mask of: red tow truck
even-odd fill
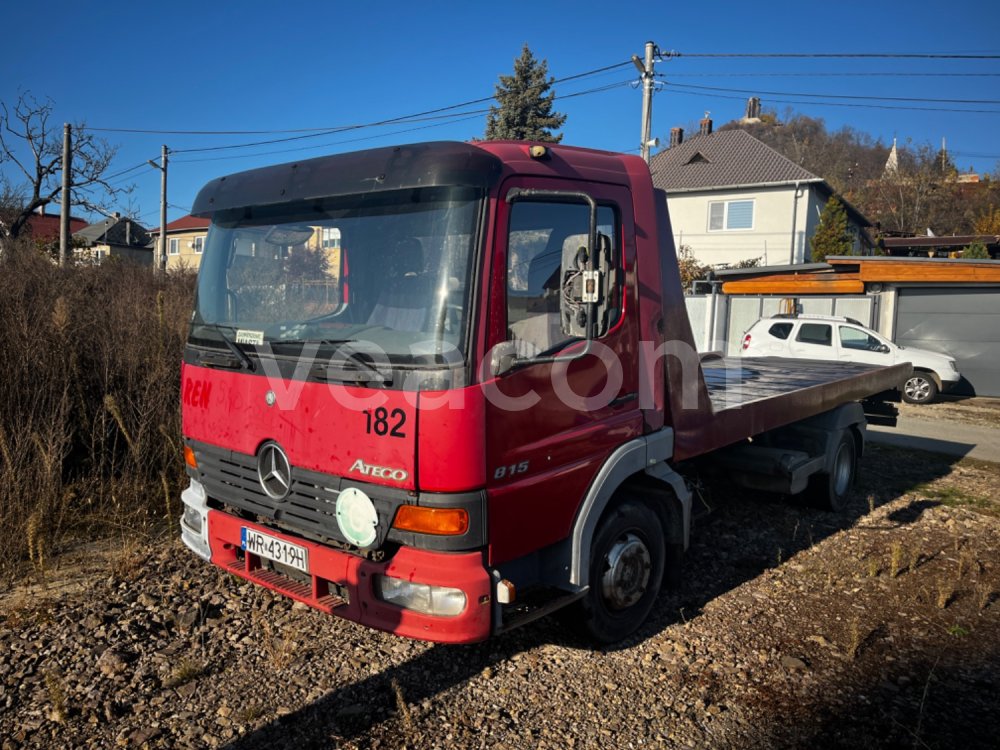
[[[717,465],[741,485],[792,495],[804,492],[828,508],[838,509],[850,489],[865,444],[866,410],[890,420],[895,408],[874,397],[901,382],[906,367],[698,356],[686,314],[664,193],[654,189],[646,163],[636,157],[549,144],[440,142],[376,149],[251,170],[211,181],[198,195],[191,213],[211,218],[182,372],[183,430],[190,485],[183,493],[182,539],[199,556],[237,575],[328,613],[400,635],[440,642],[475,642],[568,605],[595,640],[610,642],[626,637],[646,619],[665,577],[676,578],[689,535],[692,496],[683,468],[696,459]]]

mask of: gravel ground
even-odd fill
[[[1000,399],[983,397],[971,398],[952,397],[945,395],[938,401],[930,404],[916,405],[901,402],[899,406],[901,415],[927,420],[942,420],[988,427],[1000,427]]]
[[[616,648],[596,650],[571,635],[552,617],[475,647],[443,647],[399,639],[310,611],[206,566],[173,540],[127,549],[75,587],[9,590],[0,611],[0,745],[3,749],[61,747],[406,748],[641,747],[997,747],[996,728],[1000,715],[1000,569],[999,466],[872,447],[850,512],[836,516],[776,500],[714,490],[714,511],[697,521],[680,591],[662,594],[652,619],[640,633]]]

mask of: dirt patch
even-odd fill
[[[990,462],[966,458],[959,459],[955,457],[869,442],[866,448],[866,479],[865,488],[876,506],[889,499],[910,493],[947,506],[964,508],[1000,518],[1000,465]]]
[[[929,421],[942,420],[988,427],[1000,427],[1000,399],[982,397],[962,399],[943,396],[941,400],[930,404],[918,405],[899,403],[900,415]]]

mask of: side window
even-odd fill
[[[787,339],[793,327],[793,323],[776,323],[771,326],[768,332],[773,337],[783,340]]]
[[[816,345],[832,346],[832,334],[830,324],[804,323],[803,322],[796,337],[797,342]]]
[[[854,328],[846,326],[840,326],[839,331],[840,341],[843,348],[867,351],[878,351],[881,343],[878,339],[864,332]]]
[[[750,230],[754,228],[754,214],[755,200],[749,200],[715,201],[709,202],[709,218],[708,227],[709,231]]]
[[[586,261],[590,210],[583,204],[522,201],[512,206],[508,236],[507,261],[507,317],[508,339],[517,342],[519,356],[528,357],[551,353],[573,340],[585,337],[587,305],[578,301],[583,287],[583,268]],[[600,251],[605,251],[611,263],[602,262],[610,271],[604,274],[596,322],[596,335],[603,336],[619,318],[621,306],[619,234],[615,210],[609,206],[598,206],[598,230]]]

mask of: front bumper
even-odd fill
[[[208,549],[211,562],[229,572],[327,613],[401,636],[443,643],[468,643],[484,640],[490,635],[492,619],[491,581],[480,552],[462,553],[433,552],[402,546],[389,561],[376,562],[246,521],[217,510],[206,509],[200,534],[182,522],[182,539],[193,551],[204,557],[203,550]],[[374,587],[377,574],[426,584],[459,588],[466,594],[466,608],[459,614],[451,617],[435,616],[401,608],[377,598]],[[308,582],[290,577],[264,566],[260,557],[243,551],[241,545],[242,528],[254,529],[307,548],[309,561]]]

